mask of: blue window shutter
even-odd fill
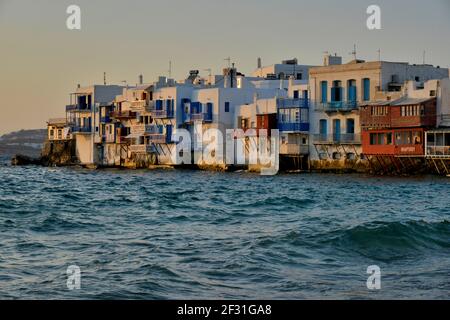
[[[321,101],[322,103],[326,103],[328,101],[327,94],[328,88],[327,81],[322,81],[321,84]]]
[[[350,101],[356,101],[356,87],[354,86],[349,86],[348,89],[348,96],[347,100]]]
[[[354,134],[355,132],[355,123],[354,119],[347,119],[347,132],[345,133],[350,134]]]
[[[336,119],[333,121],[334,129],[333,127],[334,139],[336,140],[340,140],[341,128],[341,124],[340,119]]]
[[[367,78],[363,80],[363,87],[364,91],[363,100],[365,101],[369,101],[370,99],[370,79]]]
[[[336,90],[337,88],[332,87],[331,90],[331,102],[337,101],[336,100]]]
[[[320,128],[320,134],[324,136],[328,135],[327,134],[327,120],[325,119],[321,119],[320,122],[319,126]]]
[[[166,128],[166,142],[170,143],[172,140],[172,125],[167,125]]]
[[[213,104],[212,103],[208,103],[207,106],[207,114],[210,115],[212,114],[213,106]]]

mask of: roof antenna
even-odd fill
[[[223,59],[228,62],[228,68],[231,68],[231,57],[227,57],[226,59]]]
[[[350,54],[354,56],[354,60],[357,60],[357,55],[356,44],[354,44],[354,48],[352,52]]]
[[[210,68],[206,69],[203,70],[208,72],[209,81],[209,85],[213,84],[212,83],[212,69]]]
[[[169,79],[173,78],[172,77],[172,61],[169,61],[169,71],[168,69],[169,75]]]
[[[378,61],[381,61],[381,49],[379,49],[377,50],[378,54]]]
[[[423,54],[423,65],[425,65],[426,61],[426,52],[424,49]]]
[[[106,72],[104,72],[104,85],[106,85]]]

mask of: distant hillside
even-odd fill
[[[36,129],[34,130],[23,130],[6,134],[0,137],[0,157],[11,157],[16,154],[20,154],[27,155],[32,157],[36,157],[40,155],[41,149],[44,142],[46,138],[47,132],[45,129]]]

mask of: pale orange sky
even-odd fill
[[[103,82],[103,71],[107,72],[108,83],[119,83],[126,79],[130,85],[136,83],[139,74],[143,72],[145,81],[151,81],[161,74],[167,75],[168,61],[173,60],[173,73],[176,78],[183,78],[190,69],[213,69],[217,74],[225,64],[224,58],[230,56],[242,72],[249,73],[255,68],[257,57],[261,56],[265,65],[296,57],[304,64],[321,64],[324,51],[336,52],[349,61],[354,42],[358,44],[358,58],[377,60],[377,50],[381,47],[383,60],[422,63],[422,50],[427,49],[427,63],[450,67],[450,2],[446,0],[423,1],[419,0],[344,0],[340,1],[328,0],[305,1],[299,0],[157,0],[150,1],[138,0],[76,0],[0,0],[0,134],[24,128],[44,128],[47,118],[64,116],[64,107],[77,83],[84,85]],[[375,3],[381,6],[382,12],[382,31],[369,31],[365,26],[367,6]],[[80,5],[82,12],[82,31],[70,31],[66,29],[66,7],[71,4]]]

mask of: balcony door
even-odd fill
[[[326,139],[328,133],[327,124],[327,120],[325,119],[321,119],[319,123],[319,129],[320,135],[322,139]]]
[[[334,141],[340,141],[341,135],[341,120],[339,119],[334,119],[333,122],[333,137]]]

